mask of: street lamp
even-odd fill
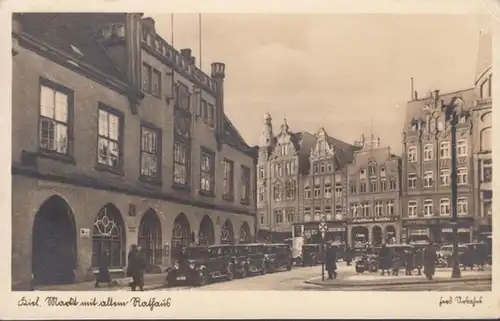
[[[461,278],[461,274],[458,259],[458,235],[457,212],[457,166],[456,135],[457,113],[456,114],[457,100],[460,104],[461,98],[454,96],[451,101],[450,104],[445,107],[446,119],[450,119],[451,131],[451,178],[452,204],[452,231],[453,237],[452,266],[452,278]]]

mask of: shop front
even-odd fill
[[[424,243],[431,242],[441,244],[448,244],[452,243],[454,239],[453,228],[453,223],[451,219],[422,219],[418,220],[407,220],[403,221],[403,226],[406,230],[407,240],[408,243]],[[458,219],[457,223],[458,241],[460,243],[467,243],[472,242],[473,230],[473,219]]]
[[[375,246],[379,246],[385,243],[391,244],[398,243],[400,231],[396,220],[391,217],[378,217],[376,218],[356,218],[349,220],[348,227],[350,236],[348,241],[351,246],[358,244],[370,243]]]
[[[327,227],[327,231],[325,233],[325,242],[331,242],[333,241],[342,244],[346,244],[347,238],[347,227],[345,221],[324,221]],[[312,221],[304,223],[304,244],[317,244],[322,242],[321,232],[319,229],[320,221],[313,222]]]

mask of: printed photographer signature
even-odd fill
[[[470,296],[472,297],[466,296],[450,296],[447,298],[441,296],[439,302],[439,307],[456,304],[469,305],[473,307],[474,307],[478,304],[482,304],[482,296],[477,297],[475,296]]]

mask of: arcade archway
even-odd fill
[[[162,238],[161,222],[158,216],[154,210],[150,209],[144,214],[141,220],[139,227],[138,244],[144,249],[147,256],[148,267],[151,267],[153,265],[161,265],[163,261]]]
[[[239,233],[240,243],[244,244],[245,243],[250,243],[251,241],[251,234],[249,226],[247,222],[243,222],[243,224],[241,225]]]
[[[386,227],[385,231],[385,235],[386,243],[390,244],[395,243],[397,243],[396,234],[396,230],[394,226],[390,225]]]
[[[73,213],[66,201],[59,196],[55,195],[50,197],[42,204],[35,217],[32,235],[32,272],[34,276],[36,284],[41,284],[45,285],[54,284],[67,284],[74,283],[74,270],[76,266],[76,226]]]
[[[357,226],[352,228],[351,232],[351,236],[352,244],[354,245],[358,243],[364,243],[368,242],[369,233],[368,228],[367,228],[363,226]]]
[[[126,239],[125,226],[120,211],[112,204],[108,204],[99,211],[94,223],[92,238],[92,267],[98,267],[101,259],[106,255],[108,256],[109,264],[109,268],[120,268],[126,266]]]
[[[215,239],[213,222],[209,216],[205,215],[202,220],[200,224],[199,235],[199,245],[212,245],[215,243]]]
[[[226,244],[230,245],[234,244],[234,231],[233,226],[230,220],[228,219],[227,219],[221,229],[221,244]]]
[[[172,240],[171,244],[172,252],[172,257],[174,258],[178,256],[178,253],[183,246],[186,247],[190,245],[191,241],[191,231],[190,224],[186,216],[182,213],[175,218],[172,231]]]
[[[382,230],[380,226],[374,226],[372,230],[372,242],[371,240],[372,245],[376,246],[380,246],[383,242],[383,237]]]

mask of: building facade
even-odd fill
[[[474,124],[473,131],[473,154],[474,182],[474,212],[476,215],[476,232],[475,239],[479,241],[483,241],[492,235],[492,200],[493,196],[492,181],[492,72],[492,51],[491,34],[483,33],[480,38],[476,77],[475,82],[475,88],[477,99],[472,111],[472,115]]]
[[[445,114],[445,107],[455,101],[457,108],[458,119],[457,130],[457,200],[458,230],[460,242],[470,242],[473,236],[474,218],[473,188],[472,141],[472,107],[475,101],[475,93],[474,88],[451,93],[443,94],[436,90],[423,99],[414,98],[407,106],[407,117],[404,130],[403,151],[403,170],[402,181],[403,199],[402,210],[403,214],[402,223],[404,238],[407,242],[430,241],[441,243],[450,243],[453,238],[451,223],[451,138],[450,123]]]
[[[225,64],[213,62],[210,77],[198,69],[189,49],[177,51],[156,33],[153,20],[138,14],[90,14],[16,14],[13,18],[12,161],[12,288],[33,277],[38,284],[68,283],[92,278],[104,252],[110,252],[110,268],[112,273],[124,273],[129,245],[140,244],[148,254],[148,272],[159,272],[169,265],[179,246],[183,245],[251,242],[255,235],[255,158],[252,151],[229,120],[224,110],[224,86]]]
[[[368,242],[376,246],[386,243],[399,243],[401,235],[400,226],[400,202],[401,158],[391,153],[390,147],[380,147],[380,140],[372,135],[368,139],[363,136],[358,145],[362,148],[354,152],[354,158],[352,163],[346,166],[348,187],[347,199],[349,208],[348,217],[348,244],[352,246],[359,242]]]
[[[345,165],[352,160],[353,146],[327,135],[322,127],[315,135],[305,132],[291,132],[286,121],[281,125],[279,134],[274,137],[271,116],[266,113],[261,134],[257,167],[257,205],[259,237],[264,240],[281,241],[292,236],[292,229],[294,224],[299,223],[305,227],[301,232],[310,242],[314,242],[320,235],[318,228],[320,220],[328,223],[327,239],[336,239],[343,242],[346,236],[346,210],[347,206],[346,193]]]

